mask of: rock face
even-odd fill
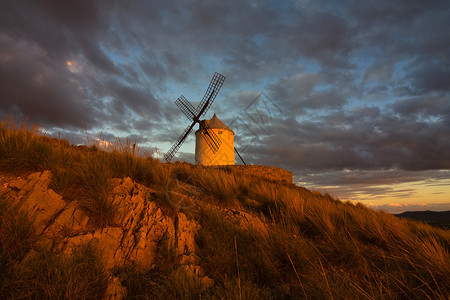
[[[28,212],[29,216],[34,220],[37,228],[37,233],[42,233],[48,226],[51,222],[53,218],[59,214],[64,209],[66,205],[62,198],[52,190],[47,188],[50,182],[51,176],[49,170],[42,173],[34,173],[29,176],[27,180],[19,178],[1,189],[10,190],[9,193],[5,193],[5,197],[10,199],[15,206]]]
[[[174,250],[178,257],[181,265],[185,266],[186,270],[196,270],[190,273],[206,285],[213,285],[212,280],[207,277],[198,265],[198,259],[196,255],[195,234],[200,227],[198,223],[187,218],[181,211],[174,216],[166,216],[156,202],[152,201],[152,196],[155,192],[147,187],[133,182],[130,178],[114,179],[112,183],[113,187],[110,199],[117,209],[112,226],[101,228],[93,228],[88,216],[76,202],[66,203],[61,196],[48,188],[51,181],[51,175],[49,171],[30,174],[26,179],[18,178],[8,183],[4,183],[0,189],[0,193],[20,209],[28,211],[42,237],[42,244],[44,248],[50,248],[55,251],[69,254],[86,244],[95,244],[100,254],[106,271],[110,274],[113,267],[122,266],[126,263],[135,263],[143,268],[150,268],[154,265],[158,248],[164,245]],[[111,276],[106,294],[104,299],[121,299],[126,297],[126,291],[117,279]]]

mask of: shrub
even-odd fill
[[[109,198],[109,193],[111,189],[110,180],[112,178],[106,154],[101,152],[96,152],[87,156],[83,163],[78,166],[78,168],[75,179],[75,183],[81,188],[81,194],[77,195],[80,203],[98,227],[103,227],[109,224],[111,224],[116,210],[112,202]]]

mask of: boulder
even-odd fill
[[[30,218],[34,220],[36,227],[36,231],[39,235],[44,231],[54,218],[58,214],[66,207],[65,201],[63,201],[61,196],[48,187],[51,182],[51,175],[50,171],[31,173],[26,180],[19,178],[9,184],[5,197],[11,199],[16,206],[20,209],[28,212]]]
[[[89,230],[88,224],[89,222],[89,218],[85,212],[75,203],[69,203],[61,213],[55,217],[54,221],[47,227],[44,233],[47,237],[51,237],[72,236],[85,233]]]

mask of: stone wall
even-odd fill
[[[292,173],[286,170],[279,168],[269,166],[257,165],[233,165],[231,166],[226,166],[226,168],[232,169],[244,174],[259,177],[266,179],[291,183],[293,182],[293,177]]]

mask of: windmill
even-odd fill
[[[213,77],[206,91],[206,92],[197,108],[196,108],[182,95],[174,102],[192,123],[187,127],[169,150],[164,156],[165,160],[169,163],[193,129],[194,125],[198,123],[200,127],[199,132],[199,136],[201,136],[210,150],[215,154],[219,149],[222,143],[222,141],[215,132],[209,125],[209,120],[200,120],[200,117],[206,113],[216,97],[226,78],[226,77],[216,72]],[[234,146],[234,141],[233,143],[233,149],[238,154],[242,161],[243,161],[241,157]],[[234,155],[233,157],[233,165],[234,163]]]

